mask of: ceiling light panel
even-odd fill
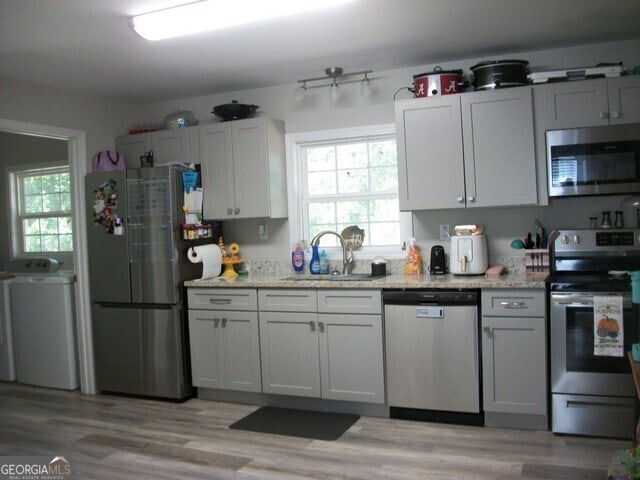
[[[236,0],[224,2],[217,0],[206,0],[139,15],[132,17],[129,22],[134,31],[147,40],[159,40],[208,31],[280,17],[298,14],[346,3],[354,0],[252,0]]]

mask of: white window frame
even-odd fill
[[[22,229],[20,211],[20,205],[23,200],[21,197],[21,190],[18,184],[19,179],[25,174],[32,172],[38,172],[38,174],[45,174],[45,170],[52,169],[66,168],[70,176],[72,185],[73,179],[72,170],[69,162],[65,160],[61,161],[6,167],[6,180],[9,210],[8,211],[8,221],[11,227],[9,230],[10,240],[10,258],[25,257],[52,257],[63,263],[71,263],[73,256],[73,250],[66,252],[27,252],[23,251],[22,242]],[[73,221],[73,206],[68,215]],[[73,190],[69,194],[73,202]],[[72,231],[73,242],[75,242],[75,237]],[[57,212],[51,212],[52,217]]]
[[[395,135],[395,124],[390,124],[356,127],[287,134],[285,138],[286,146],[289,227],[289,239],[292,244],[302,240],[306,242],[310,241],[303,229],[303,175],[301,145],[317,142],[343,141],[354,140],[377,135]],[[379,256],[383,256],[388,259],[403,258],[406,253],[401,248],[404,241],[413,235],[412,217],[411,212],[400,212],[400,244],[393,246],[365,246],[354,252],[355,259],[372,259]],[[331,259],[341,258],[341,253],[337,247],[326,247],[328,254]]]

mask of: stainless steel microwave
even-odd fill
[[[547,167],[549,196],[554,197],[588,195],[640,193],[640,123],[635,124],[617,125],[546,131],[547,147]]]

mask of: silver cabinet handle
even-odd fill
[[[325,326],[324,322],[318,322],[319,331],[322,332],[326,331],[325,330]]]
[[[475,196],[468,196],[467,199],[467,201],[472,203],[475,202],[476,198]]]
[[[220,320],[219,318],[214,318],[213,320],[214,324],[214,328],[217,328],[219,324]]]
[[[227,322],[227,318],[222,318],[222,327],[225,327]]]
[[[309,321],[309,326],[310,324],[311,331],[315,331],[316,330],[316,326],[315,321]]]
[[[523,301],[517,302],[516,301],[510,302],[504,301],[500,303],[501,306],[508,309],[520,309],[527,308],[526,302],[521,302]]]
[[[231,208],[227,208],[227,213],[228,215],[232,215],[233,213],[233,209]]]
[[[231,299],[227,299],[211,298],[209,299],[209,303],[214,304],[231,304]]]
[[[605,119],[609,118],[609,113],[607,112],[601,111],[599,114],[599,115],[601,119]]]
[[[614,110],[610,112],[611,119],[612,118],[618,118],[622,116],[620,112],[616,110]]]
[[[238,207],[236,207],[234,211],[234,212],[236,215],[240,213],[240,208]]]
[[[462,196],[457,196],[456,199],[458,203],[464,203],[464,197]]]
[[[483,330],[487,335],[487,336],[491,338],[493,333],[492,330],[492,328],[488,326],[484,326],[483,329]]]

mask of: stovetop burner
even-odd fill
[[[550,274],[547,280],[551,291],[618,292],[631,292],[631,281],[626,272],[640,270],[640,229],[585,230],[567,230],[555,232],[554,239],[551,244],[550,261]]]

